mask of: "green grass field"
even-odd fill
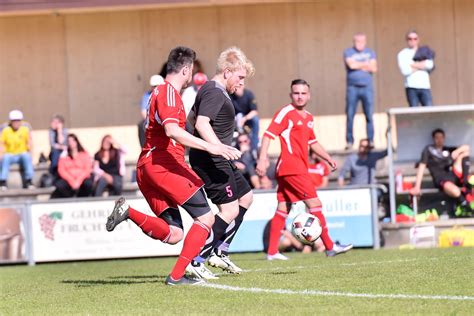
[[[247,314],[251,315],[274,314],[306,315],[327,314],[445,314],[474,315],[474,248],[451,248],[447,249],[408,250],[356,250],[334,258],[327,258],[321,254],[289,254],[291,260],[284,262],[266,261],[263,254],[233,254],[232,259],[247,271],[241,275],[221,274],[219,279],[202,286],[186,287],[169,287],[164,285],[164,280],[176,258],[163,258],[102,261],[37,265],[33,267],[23,266],[10,266],[0,267],[0,315],[23,314],[92,314],[209,314],[225,315]]]

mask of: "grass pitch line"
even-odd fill
[[[383,299],[413,299],[436,300],[468,301],[474,301],[474,296],[458,296],[436,295],[424,295],[392,294],[381,294],[361,293],[341,292],[329,291],[307,290],[298,291],[285,289],[274,289],[254,288],[256,287],[248,288],[240,287],[207,283],[199,285],[200,286],[215,289],[238,292],[265,293],[275,294],[294,295],[324,296],[329,296],[352,297],[356,298]]]

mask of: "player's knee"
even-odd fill
[[[239,199],[239,204],[248,209],[253,202],[253,193],[254,192],[250,191],[248,193],[243,196]]]
[[[209,212],[195,219],[200,222],[210,228],[212,227],[215,221],[215,217],[212,212]]]
[[[171,235],[168,241],[168,244],[172,244],[173,245],[179,242],[183,239],[184,235],[183,231],[181,228],[173,226],[170,226],[171,234]]]

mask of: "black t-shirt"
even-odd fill
[[[431,175],[435,178],[441,174],[452,171],[450,170],[453,164],[453,160],[451,154],[457,147],[451,147],[443,146],[442,150],[438,150],[434,145],[428,145],[423,150],[420,162],[426,164],[429,170]]]
[[[218,138],[223,144],[231,145],[233,138],[233,133],[235,129],[235,113],[233,105],[229,96],[224,87],[214,81],[207,81],[198,92],[193,108],[193,114],[196,118],[199,116],[205,116],[209,118],[211,127]],[[210,156],[207,152],[191,148],[190,151],[190,161],[196,161],[197,156]],[[202,138],[197,130],[193,130],[196,137]],[[212,156],[213,160],[221,160],[221,157]]]
[[[242,113],[243,115],[247,115],[250,111],[255,110],[257,110],[257,104],[254,95],[250,90],[244,89],[244,94],[240,97],[236,96],[235,94],[231,95],[232,102],[234,106],[235,112],[237,114]]]
[[[99,152],[95,153],[94,159],[98,161],[100,169],[101,169],[105,172],[111,175],[120,175],[120,154],[117,150],[114,159],[110,159],[107,163],[105,163],[100,159]]]

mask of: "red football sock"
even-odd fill
[[[179,257],[170,275],[172,279],[177,280],[181,279],[185,275],[185,270],[190,261],[199,254],[202,249],[211,230],[211,229],[201,222],[195,221],[191,227],[189,231],[184,240],[183,247]]]
[[[333,248],[333,242],[329,235],[327,226],[325,218],[322,212],[322,207],[315,207],[310,209],[310,213],[318,218],[320,222],[322,228],[321,239],[327,251],[328,250],[332,250]]]
[[[278,210],[277,210],[274,216],[271,221],[270,228],[268,255],[273,255],[277,253],[278,251],[279,242],[282,232],[285,226],[286,218],[288,217],[288,213],[284,211]]]
[[[141,228],[144,233],[154,239],[157,239],[165,243],[167,243],[171,235],[170,227],[167,222],[160,218],[146,215],[136,210],[129,206],[129,217],[135,224]]]

